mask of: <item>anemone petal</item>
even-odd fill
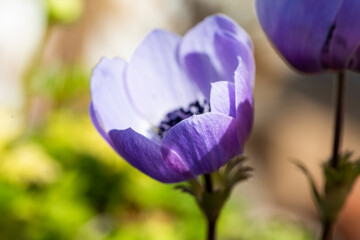
[[[236,116],[236,109],[235,102],[236,104],[235,91],[235,84],[231,82],[223,81],[217,81],[219,82],[212,83],[210,99],[211,112],[216,113],[221,113],[235,118]]]
[[[253,123],[254,114],[253,97],[253,91],[249,73],[246,67],[239,57],[239,64],[237,69],[235,72],[235,81],[236,113],[236,117],[237,133],[239,142],[242,148],[243,148],[247,139],[249,138]]]
[[[248,65],[254,65],[253,59],[249,56],[252,56],[252,44],[249,37],[244,30],[237,25],[233,20],[223,15],[218,14],[208,17],[193,28],[184,36],[179,48],[179,53],[180,61],[184,66],[190,79],[196,83],[203,92],[205,97],[209,99],[210,95],[211,83],[218,81],[228,81],[233,82],[233,74],[236,69],[238,56],[244,57],[244,61],[248,61]]]
[[[337,15],[336,20],[332,34],[328,44],[329,51],[325,60],[328,68],[337,69],[342,69],[346,68],[351,61],[360,45],[360,1],[351,1],[347,0],[343,2],[342,6]]]
[[[130,164],[145,174],[161,182],[167,183],[178,182],[194,177],[178,155],[173,151],[165,146],[161,146],[129,128],[125,130],[112,130],[109,132],[109,136],[113,144],[116,151]],[[163,161],[165,157],[168,161]]]
[[[160,30],[155,30],[146,36],[146,37],[136,50],[130,61],[127,74],[127,86],[132,100],[136,108],[149,122],[156,126],[169,111],[185,106],[196,99],[200,93],[192,82],[188,81],[177,61],[176,54],[179,43],[181,38],[173,33]]]
[[[326,52],[326,42],[329,37],[338,12],[341,7],[343,0],[275,0],[256,0],[256,8],[259,20],[266,34],[279,51],[292,66],[301,71],[308,72],[320,72],[324,70],[322,53]]]
[[[101,124],[105,132],[107,132],[113,129],[126,129],[130,127],[136,131],[146,136],[148,135],[148,130],[150,126],[135,110],[129,99],[128,95],[125,88],[125,75],[127,67],[126,62],[119,58],[111,59],[103,58],[93,70],[90,84],[92,103],[92,112],[97,114],[98,123]]]
[[[236,129],[236,122],[234,118],[222,114],[214,113],[204,113],[206,114],[196,115],[184,120],[170,129],[168,133],[164,137],[162,141],[162,145],[170,149],[173,149],[183,160],[193,174],[196,175],[210,173],[218,169],[233,157],[242,152],[242,150],[237,140]]]

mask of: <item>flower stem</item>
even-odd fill
[[[216,240],[216,225],[217,219],[212,219],[208,218],[207,221],[207,240]]]
[[[216,230],[217,216],[212,214],[205,214],[207,219],[207,240],[215,240],[216,238]],[[213,186],[211,176],[210,174],[204,174],[205,188],[207,192],[207,193],[212,194],[213,192]]]
[[[330,164],[333,169],[338,169],[340,154],[339,155],[342,136],[343,124],[344,114],[345,92],[345,71],[341,71],[337,74],[336,85],[336,107],[335,114],[334,135],[333,148],[332,152],[332,156],[330,160]],[[331,240],[333,233],[333,226],[336,219],[332,220],[324,220],[322,224],[323,229],[321,239],[324,240]]]
[[[206,190],[208,193],[212,193],[213,191],[211,176],[210,174],[204,174],[204,177]]]
[[[330,240],[332,239],[332,235],[333,223],[329,222],[330,221],[326,221],[324,222],[323,223],[323,229],[322,236],[321,240]]]
[[[336,169],[338,165],[339,159],[339,153],[341,142],[342,134],[342,130],[344,114],[345,91],[345,73],[344,71],[340,71],[337,76],[336,91],[337,92],[336,99],[335,123],[334,128],[334,136],[333,149],[331,161],[331,166]]]

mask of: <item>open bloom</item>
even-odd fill
[[[327,69],[336,70],[350,69],[356,71],[360,71],[360,1],[354,0],[256,0],[256,7],[259,20],[265,32],[278,50],[292,66],[301,71],[312,73],[323,71]]]
[[[147,35],[134,53],[129,63],[119,58],[111,60],[103,58],[94,69],[91,78],[91,97],[90,114],[95,127],[119,155],[140,171],[161,182],[178,182],[193,178],[199,175],[215,171],[236,155],[242,152],[245,142],[249,136],[253,121],[253,103],[254,65],[252,45],[248,35],[234,22],[224,15],[215,15],[207,18],[192,29],[182,38],[166,31],[156,30]]]

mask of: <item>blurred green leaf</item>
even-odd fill
[[[48,14],[50,23],[71,23],[75,21],[82,15],[84,7],[84,1],[82,0],[44,0],[48,11]]]

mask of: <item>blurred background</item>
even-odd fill
[[[290,162],[294,158],[305,163],[321,186],[320,164],[330,156],[333,120],[333,74],[303,76],[290,69],[272,48],[262,31],[256,19],[253,0],[77,0],[0,0],[0,240],[79,240],[152,239],[161,240],[204,239],[205,224],[195,202],[191,197],[173,189],[174,185],[164,185],[144,176],[118,157],[94,129],[88,116],[89,94],[89,81],[92,68],[102,56],[112,57],[119,56],[128,60],[136,47],[145,35],[154,28],[162,28],[181,35],[208,15],[221,12],[230,16],[248,31],[254,42],[257,67],[255,98],[256,109],[254,130],[245,152],[251,166],[257,168],[253,177],[236,188],[219,221],[219,239],[295,239],[315,239],[320,227],[305,178]],[[344,142],[344,149],[353,150],[355,157],[359,155],[360,130],[359,126],[360,114],[359,102],[360,76],[349,73]],[[360,239],[360,182],[355,187],[342,213],[337,234],[339,239]]]

